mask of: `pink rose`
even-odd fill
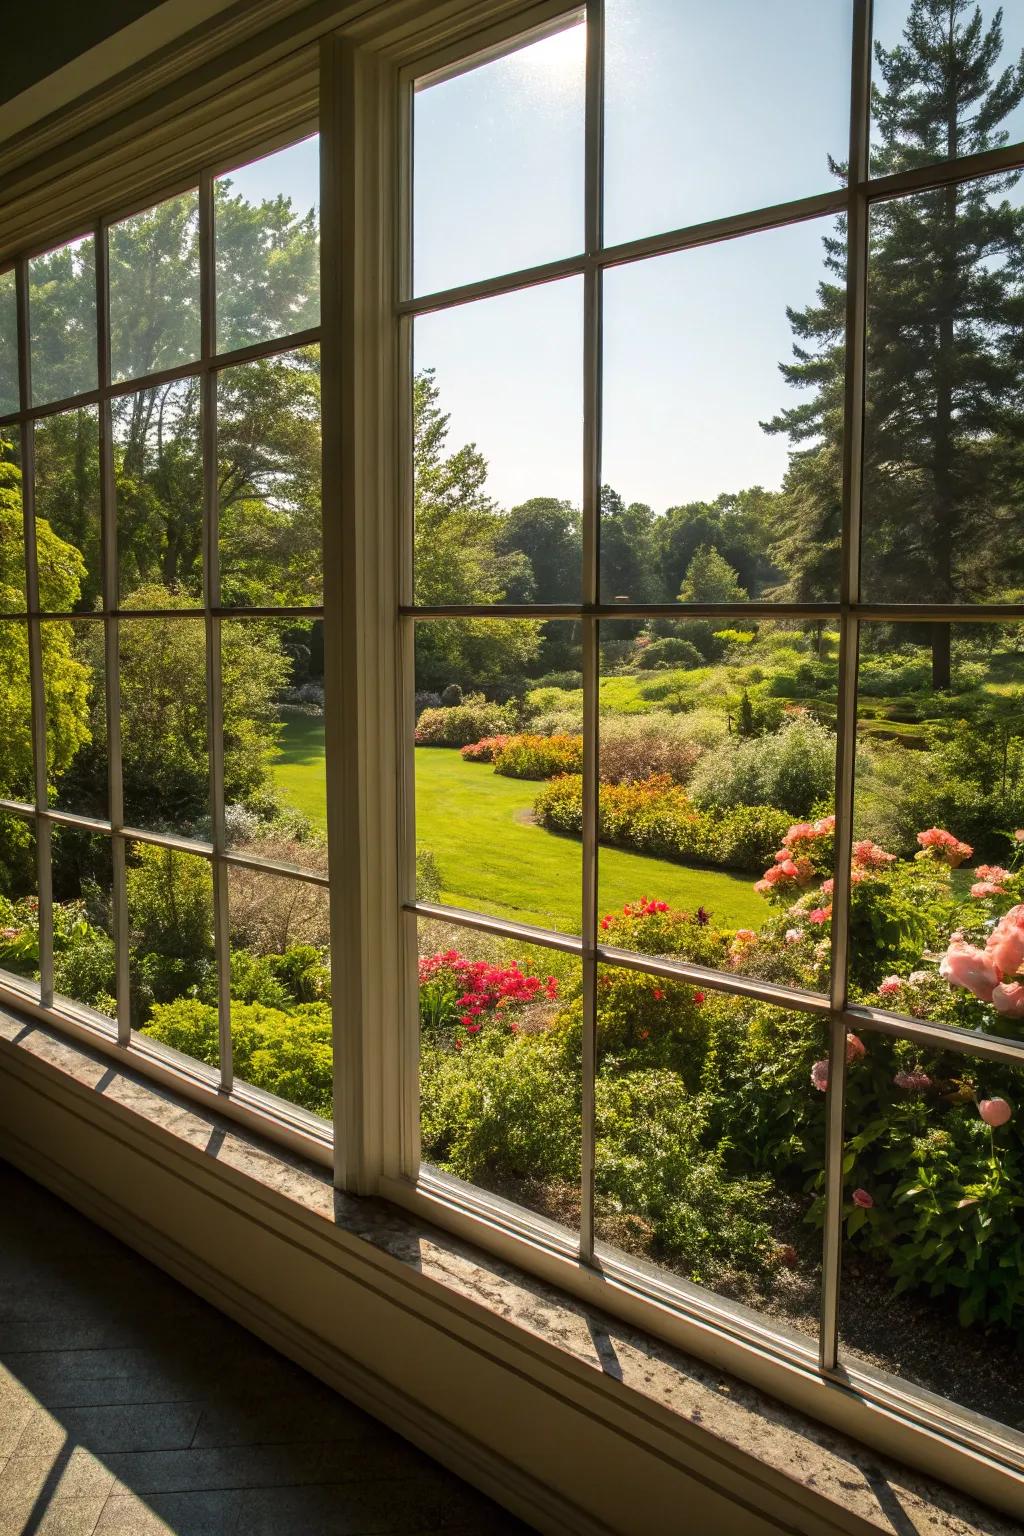
[[[1019,970],[1024,959],[1024,905],[1019,904],[1006,913],[989,936],[986,945],[986,951],[1003,976],[1012,976]]]
[[[830,878],[822,882],[820,889],[821,894],[827,896],[831,896],[834,888],[834,880]]]
[[[846,1060],[848,1064],[862,1059],[866,1053],[866,1049],[863,1043],[855,1033],[848,1033],[846,1037]]]
[[[854,1204],[863,1209],[869,1209],[873,1207],[875,1203],[872,1196],[865,1189],[859,1188],[852,1192],[852,1197]]]
[[[985,1123],[992,1127],[998,1127],[1004,1125],[1010,1120],[1012,1113],[1009,1103],[1003,1099],[998,1097],[991,1099],[984,1099],[980,1101],[978,1107],[980,1116]]]
[[[1016,982],[998,984],[993,990],[991,1001],[997,1012],[1004,1016],[1018,1018],[1024,1016],[1024,985]]]
[[[1010,872],[1000,866],[978,865],[975,871],[979,880],[1003,885],[1010,877]]]
[[[829,1065],[826,1058],[815,1063],[811,1068],[810,1077],[813,1086],[821,1092],[827,1091],[829,1077],[828,1073]]]
[[[963,987],[985,1002],[991,1001],[993,989],[1002,979],[996,960],[991,954],[965,942],[962,938],[953,938],[939,966],[939,975],[951,984]]]

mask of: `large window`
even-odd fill
[[[407,628],[407,773],[416,836],[407,847],[407,919],[418,950],[418,1106],[419,1188],[471,1211],[484,1202],[505,1228],[676,1305],[1014,1460],[1024,1398],[993,1361],[1016,1356],[1024,1330],[1024,700],[1021,436],[1024,432],[1024,29],[1020,18],[958,0],[880,5],[872,51],[867,7],[840,0],[764,4],[605,0],[545,31],[414,81],[410,284],[401,301],[412,402]]]
[[[256,1090],[251,1101],[327,1143],[333,1094],[324,773],[319,315],[319,142],[314,136],[232,168],[216,166],[194,184],[20,262],[0,276],[0,548],[3,750],[0,759],[0,960],[9,990],[182,1067],[221,1091]]]
[[[1012,1369],[1024,1332],[1024,104],[1024,13],[970,0],[656,0],[485,6],[465,0],[395,29],[388,4],[322,50],[320,136],[310,138],[309,98],[267,97],[272,138],[227,116],[210,151],[185,135],[175,172],[110,200],[110,167],[89,217],[31,240],[0,269],[0,993],[330,1162],[344,1188],[401,1200],[850,1430],[983,1487],[1021,1462],[1024,1401]]]

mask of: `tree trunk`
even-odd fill
[[[951,626],[947,623],[934,623],[932,627],[932,691],[947,690],[951,685]]]

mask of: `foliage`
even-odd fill
[[[482,693],[466,695],[461,705],[425,709],[418,718],[415,736],[416,744],[420,746],[461,747],[473,744],[485,737],[508,733],[514,725],[514,708],[488,702]]]
[[[583,741],[581,736],[557,734],[546,735],[518,734],[508,736],[503,744],[493,755],[494,772],[509,777],[533,780],[546,779],[562,773],[582,773]]]
[[[695,551],[686,571],[678,596],[679,602],[698,603],[733,603],[747,600],[748,594],[740,584],[736,571],[719,553],[715,545],[701,545]]]
[[[705,808],[747,805],[768,805],[777,807],[793,816],[807,816],[818,802],[834,793],[836,750],[834,734],[807,716],[796,716],[772,734],[723,743],[718,750],[705,756],[694,772],[690,789],[695,803]]]
[[[785,831],[789,817],[769,806],[737,806],[715,814],[697,809],[685,791],[665,775],[653,775],[640,782],[615,785],[602,784],[599,795],[599,840],[677,862],[696,862],[750,870],[765,862]],[[582,778],[576,775],[564,775],[549,781],[534,801],[535,820],[551,830],[580,836],[582,831]]]
[[[640,649],[637,656],[637,664],[641,669],[650,670],[665,668],[671,666],[690,668],[701,667],[704,663],[704,656],[690,641],[677,637],[671,636],[652,640]]]

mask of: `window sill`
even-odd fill
[[[1018,1525],[804,1417],[757,1390],[561,1292],[385,1201],[353,1197],[335,1190],[325,1170],[32,1019],[0,1010],[0,1153],[43,1182],[526,1518],[545,1530],[647,1532],[666,1528],[665,1498],[686,1499],[702,1532],[794,1530],[1012,1536]],[[362,1299],[383,1306],[384,1335],[359,1321]],[[432,1331],[406,1349],[410,1317]],[[530,1414],[539,1443],[529,1445]]]

